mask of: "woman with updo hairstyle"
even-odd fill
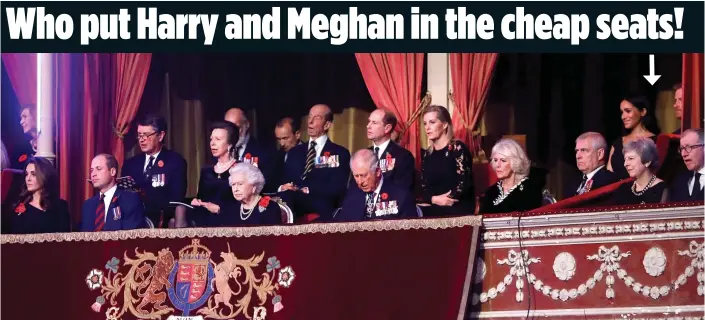
[[[423,201],[428,205],[422,208],[424,216],[436,217],[473,214],[475,205],[472,171],[472,156],[464,143],[454,139],[453,128],[449,112],[444,106],[430,105],[425,111],[423,117],[423,123],[429,142],[429,148],[422,151],[422,169],[421,176]]]
[[[232,199],[232,195],[228,181],[230,176],[229,171],[236,163],[235,146],[239,138],[239,130],[237,126],[230,122],[224,121],[219,121],[210,126],[210,150],[212,155],[216,161],[215,165],[209,165],[201,169],[200,174],[197,195],[190,203],[195,208],[189,211],[188,217],[188,221],[199,227],[209,226],[210,216],[219,214],[220,208],[217,203]],[[177,218],[176,227],[185,227],[187,222]]]
[[[14,234],[23,234],[69,232],[71,223],[67,202],[59,198],[59,186],[58,175],[52,163],[45,158],[33,157],[28,160],[25,170],[25,178],[18,201],[15,205],[11,221],[10,232]]]
[[[499,181],[495,185],[491,185],[484,193],[483,197],[481,198],[479,210],[480,214],[520,212],[536,209],[542,205],[542,183],[534,178],[530,180],[530,161],[522,147],[515,141],[511,139],[502,139],[493,146],[490,159],[492,168],[494,170]]]
[[[665,203],[668,199],[668,190],[665,183],[661,179],[657,178],[655,173],[659,166],[658,155],[656,145],[650,138],[640,138],[626,144],[623,149],[624,167],[630,178],[634,178],[633,183],[624,183],[617,189],[613,195],[613,203],[617,205]]]
[[[649,138],[655,142],[657,137],[660,132],[653,110],[645,97],[641,96],[637,96],[623,100],[620,105],[621,118],[623,125],[623,135],[613,143],[608,160],[607,169],[613,172],[620,179],[627,179],[629,176],[624,166],[623,146],[632,141],[642,138]]]

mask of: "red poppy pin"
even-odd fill
[[[27,160],[28,158],[28,157],[26,154],[22,154],[18,159],[19,162],[23,162]]]
[[[266,196],[262,197],[258,204],[260,207],[264,207],[264,208],[268,207],[270,201],[270,197],[269,196]]]
[[[250,153],[246,153],[248,154],[245,154],[245,159],[249,159],[247,160],[251,159],[252,155]]]
[[[392,159],[392,157],[390,153],[387,153],[386,156],[387,161],[388,160]]]
[[[381,199],[383,200],[387,200],[388,198],[388,194],[386,193],[382,193],[381,195]]]
[[[324,156],[327,157],[331,156],[330,155],[330,152],[324,152]]]
[[[453,145],[449,144],[448,149],[449,151],[453,151]]]
[[[157,163],[158,167],[162,168],[160,167],[164,167],[164,163],[163,160],[158,161],[158,165]]]
[[[16,214],[17,212],[19,216],[20,215],[26,211],[26,208],[23,202],[22,202],[18,204],[15,210]]]
[[[118,199],[117,197],[113,197],[111,202],[114,203],[116,203]]]

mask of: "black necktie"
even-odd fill
[[[583,194],[585,191],[586,184],[588,180],[586,175],[583,175],[583,178],[578,190],[578,195]]]
[[[701,188],[700,179],[701,174],[697,172],[694,175],[694,180],[693,189],[691,193],[691,196],[695,197],[695,195],[699,193]]]
[[[375,196],[373,192],[369,192],[371,193],[367,193],[366,198],[366,214],[368,218],[371,218],[374,214],[374,204]]]
[[[154,156],[150,156],[149,159],[149,161],[146,168],[145,167],[144,176],[145,180],[150,180],[151,178],[150,176],[151,170],[154,164],[154,160],[155,160]]]
[[[315,141],[311,141],[310,146],[308,150],[306,161],[306,164],[304,172],[301,177],[302,180],[305,180],[307,176],[310,172],[314,166],[314,161],[316,156],[316,152],[315,148],[316,144]]]
[[[374,150],[375,155],[378,159],[380,158],[379,151],[379,147],[376,147],[375,145]]]

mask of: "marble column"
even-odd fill
[[[36,156],[45,157],[54,163],[56,156],[54,150],[54,114],[53,110],[54,96],[54,54],[48,53],[37,53],[37,129],[38,133],[37,144],[37,151]]]

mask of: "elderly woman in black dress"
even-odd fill
[[[423,116],[424,128],[430,143],[428,149],[422,151],[422,191],[423,201],[429,206],[423,206],[424,216],[436,217],[441,216],[464,215],[473,214],[475,204],[472,174],[472,157],[466,145],[462,142],[454,139],[453,134],[453,128],[448,110],[444,106],[431,105],[426,110]]]
[[[491,164],[499,181],[494,185],[490,186],[485,192],[480,202],[480,207],[479,212],[482,214],[519,212],[531,210],[542,206],[542,185],[536,178],[530,179],[529,175],[530,171],[530,162],[522,147],[516,141],[509,139],[502,139],[493,146],[491,154]]]
[[[198,227],[203,227],[210,226],[210,222],[217,222],[218,219],[212,219],[214,215],[218,214],[220,210],[218,203],[228,200],[232,200],[232,195],[228,180],[230,176],[229,171],[236,163],[235,151],[234,147],[238,140],[239,130],[235,125],[229,122],[224,121],[215,123],[211,126],[210,149],[213,156],[217,161],[215,165],[210,165],[201,169],[200,173],[197,197],[190,202],[195,209],[188,211],[187,217],[177,211],[176,227],[187,227],[187,220]]]
[[[649,138],[642,138],[630,142],[625,145],[623,150],[624,164],[625,169],[630,177],[636,179],[631,183],[625,183],[618,188],[613,195],[613,203],[619,205],[637,204],[664,203],[668,200],[668,191],[664,182],[660,179],[656,177],[655,170],[659,167],[657,149],[655,143]]]
[[[25,179],[19,199],[12,214],[10,232],[16,234],[70,232],[70,218],[67,202],[59,198],[58,175],[53,165],[49,160],[39,157],[33,157],[28,160],[25,170]]]
[[[268,196],[263,196],[260,194],[266,182],[264,177],[260,170],[252,164],[246,163],[237,163],[230,171],[229,181],[234,201],[229,200],[225,201],[220,204],[221,211],[216,218],[220,226],[257,225],[274,225],[282,223],[281,210],[277,202],[272,199]]]

